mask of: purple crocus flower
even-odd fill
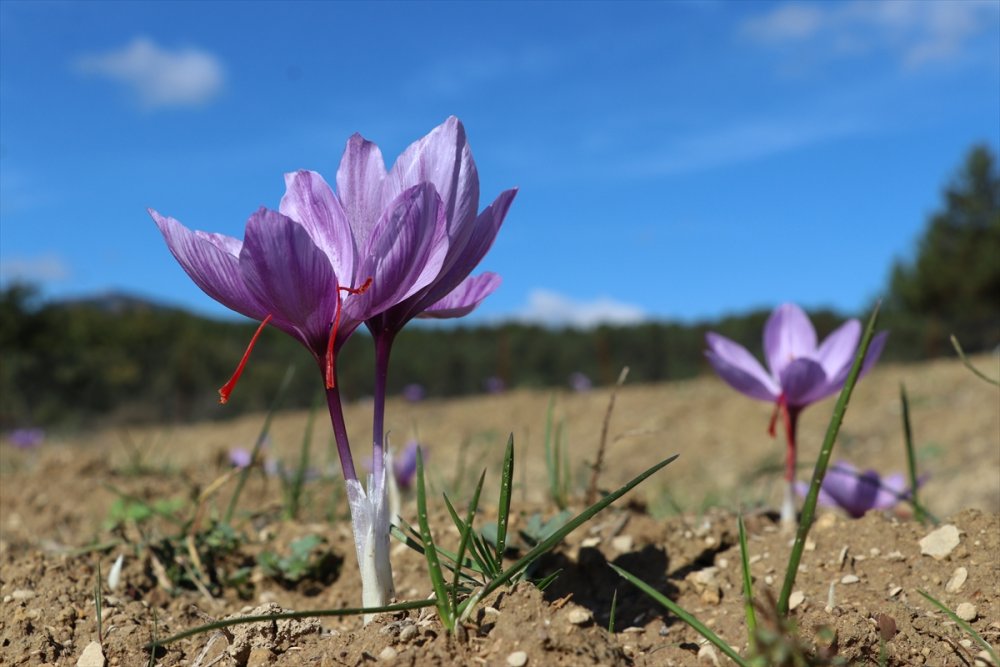
[[[246,448],[242,447],[232,447],[228,453],[228,458],[231,465],[236,468],[241,469],[248,467],[252,462],[252,452]]]
[[[404,489],[409,489],[413,482],[417,468],[417,453],[421,450],[425,463],[428,457],[427,449],[421,447],[416,440],[411,440],[397,456],[393,457],[392,463],[393,475],[399,488]]]
[[[783,523],[794,523],[795,507],[793,486],[796,462],[796,430],[798,416],[805,407],[840,391],[848,376],[863,328],[858,320],[850,319],[833,332],[819,345],[814,327],[805,312],[795,304],[787,303],[776,307],[765,324],[763,342],[769,372],[742,346],[714,332],[706,333],[707,358],[716,371],[730,386],[753,398],[774,403],[776,407],[769,426],[772,437],[779,414],[783,419],[787,440],[785,475],[786,485],[781,514]],[[881,354],[888,332],[881,332],[873,337],[860,374],[865,375]]]
[[[426,391],[424,387],[417,383],[409,383],[402,390],[402,394],[405,400],[409,402],[418,402],[423,400],[426,396]]]
[[[8,435],[9,441],[15,448],[22,449],[33,449],[41,445],[45,438],[45,432],[40,428],[22,428],[11,431]]]
[[[491,273],[469,276],[491,247],[517,190],[504,191],[480,213],[478,174],[462,123],[456,117],[450,117],[424,137],[410,145],[387,172],[379,147],[356,134],[349,140],[337,174],[338,191],[354,229],[367,229],[389,201],[418,184],[430,183],[440,197],[447,232],[438,247],[442,254],[440,265],[428,268],[425,283],[396,304],[380,310],[364,321],[374,337],[376,361],[373,428],[375,475],[380,475],[384,434],[384,410],[389,359],[394,338],[407,322],[415,317],[453,318],[466,315],[499,286],[500,277]]]
[[[907,487],[903,474],[897,473],[882,477],[874,470],[859,471],[850,463],[841,461],[831,466],[824,478],[819,492],[818,501],[821,505],[841,508],[852,518],[859,518],[871,510],[886,510],[911,497],[911,491]],[[808,493],[809,484],[797,481],[795,488],[799,496],[803,497]],[[924,481],[919,479],[918,485]]]
[[[572,390],[578,393],[586,392],[592,389],[593,383],[587,375],[578,371],[571,374],[568,381]]]

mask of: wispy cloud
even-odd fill
[[[868,1],[855,0],[842,3],[786,3],[760,15],[749,18],[741,25],[741,32],[749,38],[760,43],[777,46],[800,45],[808,41],[811,47],[823,49],[828,57],[847,57],[882,51],[894,53],[905,67],[914,68],[930,63],[951,61],[964,57],[970,43],[982,33],[991,31],[995,34],[1000,18],[1000,4],[993,0],[890,0]]]
[[[546,289],[533,289],[528,296],[528,302],[513,318],[522,322],[546,326],[588,328],[603,324],[633,324],[643,321],[646,317],[645,312],[638,306],[617,301],[608,297],[601,297],[588,301],[578,301],[564,295]]]
[[[54,254],[45,254],[33,257],[12,257],[0,259],[0,278],[5,282],[19,282],[42,283],[62,281],[68,279],[71,275],[70,267],[62,258]]]
[[[76,66],[81,72],[110,78],[128,86],[137,96],[142,105],[150,109],[174,106],[196,106],[204,104],[218,95],[224,85],[225,73],[222,63],[212,54],[192,47],[170,50],[161,47],[148,38],[138,37],[122,49],[102,54],[85,55],[77,59]]]
[[[407,92],[449,97],[465,95],[472,88],[491,84],[497,80],[510,77],[543,76],[551,72],[559,63],[560,57],[548,48],[526,46],[516,50],[507,51],[493,50],[467,54],[464,58],[453,58],[434,62],[418,72],[407,84]]]

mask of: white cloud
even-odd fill
[[[63,259],[53,254],[47,254],[34,257],[15,257],[0,259],[0,278],[5,282],[29,282],[33,283],[46,282],[56,282],[68,279],[71,274],[70,268]]]
[[[104,76],[120,82],[131,88],[145,107],[150,108],[174,106],[196,106],[208,102],[220,92],[224,83],[225,73],[221,62],[212,54],[190,47],[172,51],[162,48],[147,38],[138,37],[122,49],[104,54],[83,56],[76,61],[77,68],[84,73]]]
[[[810,46],[824,48],[831,57],[841,57],[883,50],[894,53],[906,67],[918,67],[926,63],[949,61],[963,57],[968,44],[981,33],[996,29],[1000,15],[1000,4],[993,0],[881,0],[875,1],[855,0],[851,2],[806,4],[796,2],[783,4],[768,12],[746,20],[741,27],[743,34],[755,41],[772,45],[800,44],[809,39]]]
[[[556,327],[567,326],[579,328],[588,328],[603,324],[625,325],[638,323],[646,319],[646,314],[640,307],[620,302],[607,297],[600,297],[590,301],[577,301],[564,295],[546,289],[534,289],[529,293],[527,305],[515,316],[515,320],[527,323]]]

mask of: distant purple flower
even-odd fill
[[[420,450],[426,462],[428,455],[427,450],[421,447],[416,440],[410,440],[400,453],[393,457],[392,463],[393,473],[397,483],[401,489],[408,489],[412,484],[415,477],[417,466],[417,452]]]
[[[853,518],[860,518],[871,509],[882,510],[889,509],[910,497],[912,491],[907,488],[904,476],[898,473],[882,477],[874,470],[859,471],[848,462],[839,462],[831,466],[824,478],[819,493],[818,501],[821,505],[840,508]],[[809,486],[806,482],[797,482],[795,488],[799,496],[803,497],[807,494]]]
[[[405,385],[402,391],[403,398],[409,402],[418,402],[424,399],[426,395],[426,390],[422,385],[415,383]]]
[[[787,303],[775,308],[765,324],[763,342],[769,373],[743,346],[711,331],[705,336],[709,347],[705,355],[718,374],[735,389],[753,398],[775,403],[775,410],[769,429],[773,437],[778,416],[783,417],[787,440],[785,477],[787,481],[781,519],[794,522],[794,492],[797,419],[802,409],[839,391],[843,386],[849,373],[862,331],[860,322],[854,319],[848,320],[818,345],[815,329],[805,312],[795,304]],[[884,346],[888,332],[879,332],[872,340],[861,370],[862,377],[877,360]]]
[[[491,376],[484,379],[483,386],[486,392],[492,394],[497,394],[502,393],[506,390],[506,385],[502,378],[495,376]]]
[[[8,435],[9,440],[14,447],[20,449],[32,449],[41,445],[45,438],[45,432],[40,428],[22,428],[11,431]]]
[[[246,448],[240,447],[234,447],[229,450],[228,457],[230,464],[234,467],[242,469],[248,467],[252,461],[252,452]]]
[[[593,384],[588,376],[581,372],[574,372],[569,377],[569,384],[572,390],[579,393],[588,391],[593,388]]]

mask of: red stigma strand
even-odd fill
[[[272,314],[268,314],[261,323],[253,336],[236,369],[229,381],[219,390],[220,399],[219,400],[220,404],[226,404],[235,386],[242,374],[248,361],[250,354],[256,343],[262,331],[272,318]]]
[[[341,291],[354,295],[360,295],[365,293],[370,287],[372,283],[372,278],[370,277],[358,288],[345,287],[341,286],[337,288],[337,299],[334,319],[331,326],[325,357],[325,386],[327,390],[335,388],[335,343],[339,327],[342,305],[342,301],[340,295]]]

